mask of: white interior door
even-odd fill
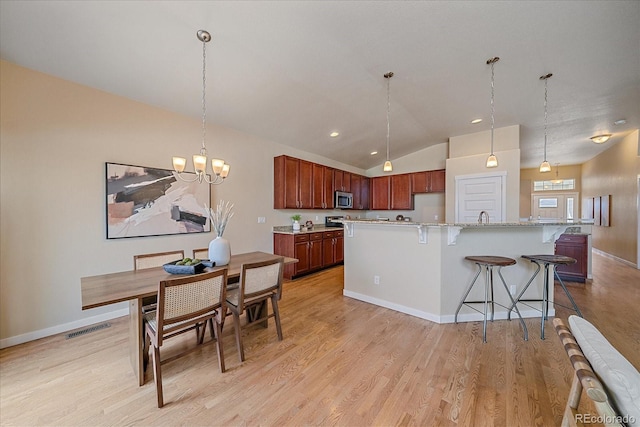
[[[468,176],[456,176],[456,185],[455,204],[456,208],[455,221],[459,223],[466,223],[477,222],[479,217],[480,212],[485,211],[489,214],[490,223],[503,222],[506,215],[506,172],[494,174],[487,174]]]

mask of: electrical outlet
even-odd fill
[[[374,276],[374,283],[375,285],[379,285],[380,283],[380,276],[376,276],[378,275]]]
[[[257,222],[260,223],[264,223],[266,222],[266,218],[264,217],[258,217]]]
[[[315,217],[315,221],[319,221],[319,217],[317,214]]]
[[[510,292],[512,296],[515,296],[516,294],[516,286],[514,285],[510,285]]]
[[[434,220],[437,221],[438,221],[439,217],[438,215],[434,215]]]

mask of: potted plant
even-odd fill
[[[293,230],[295,231],[299,231],[300,229],[300,224],[299,222],[301,218],[301,215],[299,214],[294,214],[296,215],[292,215],[291,218],[293,222]]]

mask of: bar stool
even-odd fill
[[[575,311],[581,317],[583,317],[579,309],[565,285],[556,270],[556,265],[568,265],[577,262],[576,259],[562,255],[522,255],[522,258],[529,260],[538,267],[522,290],[516,298],[513,305],[509,311],[508,318],[511,316],[511,311],[515,308],[517,303],[523,303],[533,309],[538,310],[536,307],[526,304],[526,302],[542,302],[541,313],[541,339],[544,339],[545,322],[548,318],[548,314],[549,302],[548,298],[549,292],[549,276],[548,272],[550,265],[556,279],[559,281],[562,288],[567,296],[573,307],[569,307],[559,304],[554,301],[553,304]],[[544,282],[542,299],[523,299],[522,297],[529,286],[538,274],[541,268],[541,264],[544,264]]]
[[[478,267],[478,271],[461,300],[455,314],[455,323],[457,323],[458,314],[462,306],[465,305],[478,312],[483,314],[484,318],[483,323],[483,342],[486,342],[487,313],[489,302],[491,307],[491,319],[492,323],[494,319],[494,305],[496,304],[509,310],[509,315],[511,310],[515,309],[520,319],[524,332],[524,340],[528,341],[528,332],[527,327],[518,309],[506,283],[501,273],[502,267],[516,264],[516,260],[507,257],[497,256],[466,256],[465,259],[474,262]],[[511,308],[507,307],[495,302],[494,298],[493,281],[493,267],[497,267],[497,272],[512,303]],[[485,269],[485,294],[484,301],[465,301],[482,271],[483,266]],[[483,303],[484,307],[483,312],[468,304],[476,304]],[[491,295],[489,299],[489,291]]]

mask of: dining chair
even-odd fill
[[[245,360],[241,331],[242,327],[252,326],[262,322],[266,323],[270,317],[274,317],[279,341],[283,339],[278,305],[282,292],[284,257],[270,261],[251,263],[244,263],[241,268],[239,288],[228,290],[227,299],[227,307],[233,316],[237,347],[239,356],[241,362]],[[240,317],[246,311],[247,322],[241,327]],[[272,313],[268,314],[268,300],[272,301]]]
[[[196,258],[202,260],[207,260],[209,257],[208,252],[208,248],[202,248],[200,249],[193,249],[192,258]]]
[[[184,259],[184,250],[177,250],[175,251],[153,253],[134,255],[133,259],[134,261],[134,270],[139,270],[149,268],[160,267],[167,263],[178,260]],[[149,297],[143,298],[142,305],[142,312],[144,313],[156,309],[156,304],[157,296],[151,296]]]
[[[214,328],[214,332],[219,368],[221,372],[225,372],[223,348],[221,337],[221,321],[225,311],[227,268],[212,272],[161,281],[158,288],[158,309],[144,314],[145,336],[145,353],[151,345],[153,349],[152,356],[157,395],[157,403],[159,408],[164,405],[162,383],[162,365],[198,348],[204,341],[206,325],[210,319]],[[165,340],[199,327],[199,325],[204,325],[202,332],[197,334],[197,345],[183,351],[162,361],[160,350]]]

